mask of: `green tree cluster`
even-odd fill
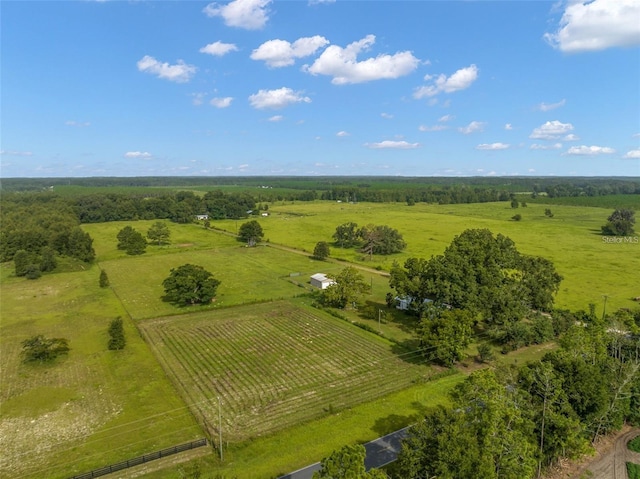
[[[334,451],[331,455],[321,460],[321,469],[313,474],[313,479],[386,479],[387,475],[383,472],[375,468],[366,471],[364,462],[366,456],[366,452],[363,444],[343,446],[341,449]]]
[[[165,293],[164,300],[180,305],[207,304],[211,302],[215,296],[220,281],[214,278],[212,274],[201,266],[189,264],[185,264],[177,268],[170,270],[170,276],[163,281]]]
[[[118,317],[110,322],[108,330],[109,337],[108,346],[108,350],[121,350],[125,348],[126,342],[122,318]]]
[[[167,224],[161,221],[157,221],[150,227],[147,233],[149,240],[155,243],[159,246],[165,243],[169,243],[170,231]]]
[[[132,227],[130,226],[126,226],[118,232],[117,237],[118,242],[117,247],[118,249],[123,250],[129,255],[139,255],[145,253],[147,245],[147,243],[143,235]]]
[[[336,275],[328,275],[335,282],[322,291],[322,300],[326,305],[342,309],[357,306],[361,296],[370,290],[370,286],[356,268],[350,266],[345,268]]]
[[[543,258],[524,255],[518,252],[512,240],[500,234],[494,236],[488,229],[469,229],[455,237],[443,254],[427,260],[419,258],[409,258],[402,267],[395,263],[390,272],[390,285],[398,295],[411,298],[415,311],[422,311],[426,300],[430,299],[439,304],[445,304],[453,308],[467,310],[476,316],[488,327],[502,327],[519,321],[532,310],[551,311],[553,307],[553,299],[562,279],[551,262]]]
[[[455,388],[451,395],[451,407],[440,407],[411,428],[397,461],[397,477],[404,479],[431,477],[479,479],[526,479],[535,477],[562,458],[574,458],[586,452],[588,444],[604,434],[620,428],[627,421],[640,422],[640,337],[637,333],[620,334],[614,327],[617,313],[604,321],[592,315],[582,314],[582,320],[578,323],[575,316],[567,333],[562,337],[560,349],[549,353],[541,360],[529,363],[519,368],[512,366],[477,371]]]
[[[616,209],[607,219],[607,223],[601,227],[602,235],[621,236],[629,236],[634,234],[635,216],[635,211],[628,209]]]
[[[43,335],[36,335],[21,342],[23,362],[51,362],[59,356],[67,353],[70,349],[66,338],[48,338]]]
[[[263,239],[264,233],[262,228],[259,222],[255,220],[250,221],[242,224],[239,229],[238,236],[238,240],[247,243],[248,246],[254,246]]]
[[[325,260],[330,254],[330,248],[328,242],[320,241],[315,245],[312,257],[318,260]]]
[[[371,257],[373,254],[388,255],[403,251],[406,247],[406,243],[403,239],[402,235],[396,230],[386,225],[377,225],[369,224],[360,228],[353,221],[337,226],[333,236],[336,245],[342,248],[358,247],[363,252]]]

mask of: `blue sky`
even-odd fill
[[[555,175],[640,176],[640,0],[547,1],[319,1],[235,0],[230,2],[164,1],[1,1],[1,177],[111,176],[368,175],[432,176]]]

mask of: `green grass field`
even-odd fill
[[[0,478],[61,478],[203,436],[201,431],[130,320],[126,316],[121,305],[111,290],[98,288],[98,267],[83,272],[51,274],[34,281],[11,277],[12,264],[3,264],[1,269],[1,294],[0,359],[2,366],[0,381],[0,437],[3,443],[0,458]],[[71,349],[67,357],[58,358],[52,365],[24,364],[20,361],[21,341],[35,334],[68,338]],[[107,350],[107,329],[110,319],[123,315],[127,342],[125,350],[117,352]]]
[[[517,210],[524,218],[519,222],[509,220],[515,213],[507,203],[456,205],[353,204],[328,202],[270,204],[270,217],[258,218],[272,247],[246,248],[232,236],[197,225],[169,224],[172,244],[148,247],[144,255],[132,257],[116,249],[118,231],[128,224],[145,234],[154,221],[124,222],[82,225],[94,239],[98,265],[90,266],[66,261],[61,271],[32,281],[14,277],[12,263],[0,265],[0,359],[2,366],[0,381],[0,434],[4,454],[0,455],[0,477],[65,477],[204,435],[190,411],[210,417],[217,412],[216,395],[223,397],[225,429],[231,442],[221,474],[265,478],[296,469],[320,458],[344,444],[367,440],[406,424],[428,407],[446,400],[446,392],[462,378],[461,374],[422,384],[423,367],[401,360],[402,348],[392,349],[389,342],[307,306],[311,299],[297,296],[309,292],[308,277],[317,272],[336,273],[348,264],[335,258],[388,270],[394,261],[440,254],[455,236],[467,228],[486,228],[513,238],[520,252],[548,257],[564,277],[556,303],[560,308],[585,309],[593,302],[601,312],[603,295],[608,295],[607,312],[620,307],[638,307],[630,298],[639,296],[640,243],[604,243],[599,233],[610,212],[600,207],[553,205],[554,219],[544,217],[545,204],[533,204]],[[389,225],[402,233],[409,247],[401,254],[367,260],[357,251],[332,248],[332,261],[320,262],[308,258],[317,241],[330,241],[336,226],[349,221]],[[186,263],[200,264],[222,281],[215,302],[207,306],[178,307],[162,301],[162,283],[171,269]],[[20,342],[35,333],[70,338],[71,353],[50,366],[25,365],[20,362]],[[412,319],[390,312],[383,323],[351,310],[345,317],[380,329],[385,336],[409,345],[412,340]],[[108,321],[118,316],[124,317],[128,344],[122,353],[106,350]],[[374,292],[365,298],[375,308],[383,308],[389,280],[374,271],[364,273]],[[182,382],[179,395],[146,342],[137,333],[140,326],[175,384]],[[502,361],[524,361],[545,353],[543,349],[498,358]],[[211,225],[234,233],[243,221],[216,221]],[[100,267],[108,273],[112,288],[98,288]],[[151,477],[180,477],[175,469]],[[277,249],[277,243],[306,254]],[[212,456],[203,460],[210,465],[218,464]]]
[[[298,202],[294,204],[274,204],[270,209],[271,216],[259,220],[265,232],[265,238],[275,243],[287,244],[305,251],[312,251],[317,241],[330,241],[336,226],[354,220],[358,225],[385,224],[397,229],[403,236],[408,245],[405,251],[395,255],[374,257],[372,262],[354,249],[331,248],[331,256],[370,266],[380,266],[387,271],[396,260],[400,263],[411,256],[428,258],[442,253],[456,235],[469,228],[487,228],[495,234],[501,233],[511,238],[522,253],[541,256],[553,261],[559,273],[564,277],[556,302],[557,306],[574,310],[588,309],[588,303],[594,303],[601,311],[604,295],[608,296],[607,308],[637,307],[632,298],[639,296],[637,273],[640,269],[640,243],[605,243],[599,232],[610,212],[602,208],[574,206],[557,206],[553,208],[554,218],[547,218],[544,214],[545,205],[534,204],[516,210],[524,217],[519,223],[510,219],[516,213],[506,202],[495,203],[452,205],[432,205],[418,204],[411,207],[401,204],[313,202]],[[233,231],[233,223],[215,221],[214,225]]]

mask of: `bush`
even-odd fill
[[[50,362],[59,356],[67,353],[70,349],[68,345],[68,340],[64,338],[47,338],[42,335],[36,335],[22,342],[22,354],[24,362]]]
[[[25,276],[27,279],[34,280],[40,278],[42,274],[41,273],[40,268],[38,265],[34,264],[29,264],[31,265],[28,265],[25,272]]]
[[[99,282],[99,286],[102,288],[108,287],[110,285],[107,273],[103,270],[101,270]]]

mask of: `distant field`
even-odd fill
[[[525,200],[530,203],[550,205],[584,206],[606,208],[613,210],[617,208],[627,208],[635,210],[640,210],[640,195],[609,195],[605,196],[589,196],[567,197],[559,197],[551,198],[544,196],[540,196],[535,199],[529,198]]]
[[[212,434],[216,435],[218,410],[217,397],[221,398],[223,413],[223,432],[226,439],[235,442],[259,436],[402,389],[430,374],[429,367],[409,363],[402,358],[414,359],[415,354],[395,355],[390,344],[345,322],[328,316],[301,303],[275,302],[177,317],[161,318],[141,322],[140,327],[166,370],[170,373],[182,395],[198,417],[204,418]]]
[[[36,281],[13,277],[13,264],[7,263],[0,267],[0,295],[2,319],[0,326],[0,401],[2,405],[0,412],[0,478],[63,478],[145,453],[201,437],[202,433],[146,345],[140,337],[111,290],[98,288],[98,268],[94,266],[86,271],[45,275]],[[61,358],[51,365],[25,365],[20,362],[21,341],[35,334],[68,338],[71,350],[66,358]],[[125,350],[117,352],[107,350],[109,320],[123,316],[127,343]]]
[[[426,258],[442,253],[454,237],[468,228],[488,228],[495,234],[502,233],[515,241],[517,249],[526,254],[541,256],[551,260],[564,278],[556,302],[557,306],[574,310],[587,309],[590,302],[601,308],[604,295],[608,295],[607,308],[638,307],[630,298],[640,296],[636,272],[640,270],[640,243],[624,243],[612,244],[603,242],[600,230],[610,212],[602,208],[571,206],[551,206],[554,218],[546,218],[544,211],[549,205],[530,204],[527,208],[512,209],[507,202],[453,205],[416,205],[364,203],[356,204],[329,202],[298,202],[294,204],[281,202],[270,207],[271,216],[259,219],[267,238],[273,242],[286,244],[311,252],[317,241],[331,241],[336,226],[351,221],[364,225],[371,223],[389,225],[402,233],[408,245],[404,253],[388,256],[375,256],[371,262],[357,251],[332,247],[331,255],[370,266],[379,266],[388,271],[395,260],[402,264],[406,258],[413,256]],[[214,224],[232,230],[233,224],[225,221]],[[516,212],[522,215],[522,221],[517,222],[510,219]]]

